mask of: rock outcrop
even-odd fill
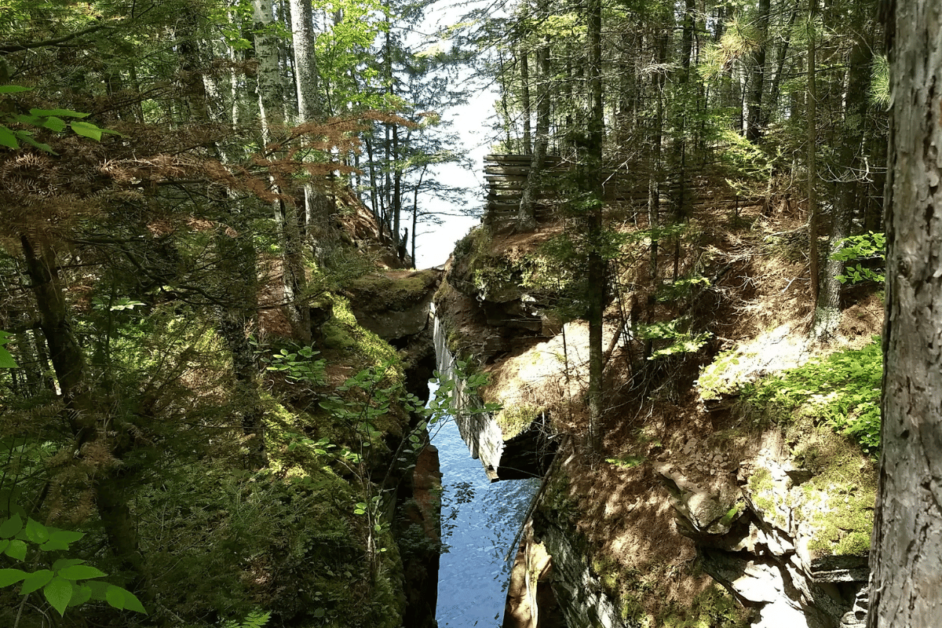
[[[858,625],[863,619],[869,570],[866,555],[822,556],[811,550],[820,525],[814,514],[827,507],[819,495],[805,493],[800,487],[802,475],[782,453],[781,448],[771,444],[750,460],[742,462],[738,474],[713,475],[691,474],[666,463],[658,466],[658,472],[675,510],[678,530],[697,544],[704,570],[721,583],[745,605],[759,610],[760,619],[753,625],[759,628],[845,628]]]
[[[546,414],[530,416],[512,429],[506,424],[502,425],[498,416],[488,412],[466,413],[458,411],[454,417],[462,438],[468,446],[472,456],[481,461],[487,475],[493,481],[541,476],[548,467],[557,445],[548,430]],[[456,360],[447,347],[442,325],[437,316],[434,323],[434,335],[435,349],[438,361],[438,371],[448,378],[454,377]],[[464,391],[463,382],[459,381],[453,403],[457,409],[480,406],[481,400],[469,397]]]
[[[868,568],[867,559],[875,486],[872,460],[854,442],[815,420],[814,410],[777,418],[748,415],[763,410],[735,405],[742,386],[806,364],[809,359],[835,349],[810,344],[800,324],[778,320],[746,343],[726,340],[714,364],[700,369],[699,383],[687,391],[671,390],[669,407],[677,416],[660,415],[647,424],[638,416],[655,410],[650,388],[608,424],[614,429],[619,420],[630,426],[608,445],[612,458],[569,464],[582,450],[577,446],[566,448],[566,463],[554,465],[547,482],[573,482],[563,500],[538,497],[517,556],[505,626],[544,626],[563,617],[570,628],[672,625],[740,626],[744,620],[759,628],[855,628],[866,622]],[[552,298],[539,290],[541,266],[531,241],[514,248],[525,236],[486,237],[475,231],[459,245],[436,300],[436,348],[442,373],[458,354],[492,376],[483,398],[504,405],[499,415],[471,415],[458,420],[463,439],[494,480],[514,477],[505,472],[535,447],[519,439],[532,431],[561,441],[556,431],[585,429],[571,413],[585,390],[588,337],[586,325],[575,321],[562,326],[549,315]],[[611,356],[620,338],[627,344],[622,356],[629,363],[643,351],[631,348],[631,332],[610,322],[634,317],[629,304],[607,317],[604,344]],[[651,376],[635,360],[627,377]],[[605,531],[608,525],[621,527],[617,535]],[[667,381],[693,381],[687,374]],[[575,487],[579,475],[592,479]]]

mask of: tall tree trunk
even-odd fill
[[[507,71],[504,63],[502,51],[498,48],[497,52],[498,56],[499,70],[498,77],[501,83],[501,87],[500,91],[501,97],[501,107],[504,119],[503,125],[505,134],[505,143],[507,151],[513,151],[513,145],[512,132],[513,124],[508,102],[508,95],[510,91],[508,83],[512,81],[508,81],[507,76]]]
[[[403,173],[399,158],[399,132],[398,125],[394,125],[392,130],[393,136],[393,162],[394,166],[393,183],[393,225],[392,229],[394,242],[398,248],[401,243],[402,236],[401,231],[402,195],[402,177]]]
[[[319,81],[315,50],[315,41],[312,6],[310,0],[290,0],[292,39],[295,67],[295,80],[298,124],[319,120],[323,115],[319,94]],[[331,235],[332,231],[329,224],[331,204],[327,194],[317,188],[311,183],[305,183],[304,188],[305,207],[301,231],[312,237],[317,244],[322,262],[326,262],[333,245]]]
[[[872,42],[865,38],[863,24],[856,24],[855,37],[848,64],[847,88],[844,98],[846,103],[840,141],[839,164],[844,173],[840,180],[829,239],[829,254],[836,252],[839,241],[849,235],[851,219],[858,203],[858,192],[861,186],[857,174],[860,163],[859,157],[864,144],[863,132],[867,110],[867,100],[871,74]],[[835,332],[840,322],[840,298],[841,284],[837,278],[843,271],[843,262],[832,259],[830,254],[824,265],[824,274],[815,312],[814,334],[816,338],[825,340]]]
[[[784,39],[778,52],[777,64],[775,74],[772,79],[770,90],[770,95],[762,112],[762,127],[766,127],[771,119],[772,112],[777,109],[780,95],[781,85],[786,60],[790,43],[791,32],[800,9],[801,0],[796,0],[795,6],[790,15],[789,20],[784,30]]]
[[[40,327],[49,347],[50,355],[62,395],[66,419],[75,441],[73,449],[81,454],[84,445],[101,439],[103,435],[99,423],[102,411],[91,395],[86,378],[87,365],[84,354],[75,335],[59,275],[55,252],[46,244],[38,252],[29,237],[22,235],[20,239],[24,254],[27,272],[40,316]],[[112,547],[123,568],[131,571],[137,579],[140,575],[140,559],[136,526],[127,526],[130,516],[125,492],[119,490],[117,474],[103,468],[93,487],[98,511]],[[122,455],[116,448],[117,439],[112,439],[107,445],[109,452],[116,455]]]
[[[523,135],[522,142],[522,154],[531,154],[532,150],[531,123],[531,110],[530,87],[529,64],[529,54],[524,44],[521,44],[518,55],[520,66],[521,96],[522,118]]]
[[[762,100],[765,84],[765,66],[769,26],[770,0],[759,0],[756,24],[759,39],[755,54],[753,58],[753,63],[748,104],[746,138],[753,142],[757,142],[761,134],[761,124],[763,119],[762,108]]]
[[[252,0],[256,34],[255,39],[255,50],[258,63],[257,84],[263,142],[267,148],[274,139],[274,132],[284,125],[284,107],[287,100],[287,90],[280,70],[278,40],[272,33],[274,22],[271,0]],[[280,226],[283,251],[283,283],[287,311],[297,334],[304,343],[310,342],[311,336],[310,308],[303,301],[306,283],[298,209],[292,200],[282,198],[274,203],[275,219]],[[278,184],[272,179],[273,192],[281,194]]]
[[[694,0],[685,0],[685,8],[682,25],[681,68],[678,78],[678,96],[681,104],[677,112],[672,152],[672,164],[676,182],[673,204],[674,221],[678,225],[686,220],[685,202],[686,198],[686,179],[687,135],[686,120],[691,103],[691,91],[689,87],[689,79],[695,23],[694,18],[695,4]],[[682,237],[679,233],[674,239],[673,281],[678,279]]]
[[[257,367],[253,350],[248,337],[250,331],[254,328],[257,309],[257,282],[256,253],[249,226],[245,224],[236,237],[220,235],[215,239],[220,258],[230,260],[240,276],[239,280],[227,282],[224,286],[222,299],[218,309],[218,331],[228,346],[232,359],[235,388],[234,392],[246,448],[246,467],[252,470],[263,468],[267,465],[267,455],[265,443],[265,428],[258,390]]]
[[[217,330],[227,345],[231,358],[242,431],[247,443],[248,451],[246,463],[249,469],[259,469],[267,465],[263,416],[257,382],[255,356],[246,334],[247,330],[254,328],[258,307],[256,250],[254,245],[250,219],[245,209],[230,190],[227,223],[238,235],[233,236],[220,232],[216,234],[214,241],[218,260],[224,260],[234,272],[226,273],[221,285],[222,294],[217,307]],[[222,122],[223,109],[213,103],[204,77],[203,83],[195,81],[189,86],[190,108],[197,120]],[[232,160],[225,146],[216,144],[216,156],[224,165]],[[188,55],[198,55],[198,49],[194,47],[186,50]],[[185,64],[196,65],[196,61],[183,59]],[[120,524],[124,519],[118,518],[115,522]],[[238,109],[234,103],[233,112]]]
[[[817,303],[819,291],[819,275],[820,277],[818,243],[819,221],[816,188],[817,178],[816,155],[817,131],[816,123],[817,113],[816,65],[816,37],[813,21],[817,8],[817,0],[809,0],[809,14],[813,22],[809,25],[807,88],[807,185],[809,228],[809,252],[811,295],[813,305]]]
[[[517,229],[524,232],[536,229],[535,203],[541,184],[548,148],[551,109],[550,96],[551,81],[549,53],[550,42],[548,35],[544,35],[536,52],[539,75],[537,86],[537,113],[536,142],[525,187],[522,193],[517,216]],[[539,7],[540,14],[545,17],[549,12],[548,2],[541,0]]]
[[[942,4],[934,0],[897,0],[890,29],[894,41],[891,53],[892,102],[889,171],[886,192],[887,275],[885,332],[883,337],[884,363],[881,468],[871,554],[872,572],[868,628],[937,627],[942,616],[942,580],[938,571],[942,561],[942,349],[942,321],[939,316],[942,306],[942,189],[939,185],[939,150],[942,145],[940,87],[942,80]]]
[[[587,222],[587,234],[589,241],[587,277],[588,282],[589,368],[588,402],[590,419],[589,432],[589,449],[594,454],[600,453],[602,444],[601,427],[603,408],[603,339],[603,316],[605,293],[605,262],[601,254],[602,206],[603,119],[602,56],[601,52],[602,0],[588,0],[587,31],[588,53],[587,73],[589,81],[589,114],[587,167],[586,178],[587,190],[594,206],[588,209]]]

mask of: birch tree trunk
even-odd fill
[[[315,51],[315,38],[313,24],[313,12],[310,0],[290,0],[292,39],[295,64],[295,82],[297,98],[297,112],[298,124],[320,119],[323,115],[319,94],[319,79]],[[303,224],[309,236],[313,237],[321,257],[324,262],[331,247],[329,226],[331,205],[330,200],[324,192],[316,189],[313,184],[307,183],[304,187],[305,206]]]
[[[257,75],[257,85],[263,142],[267,148],[273,140],[275,131],[284,125],[284,105],[288,94],[280,68],[278,42],[272,31],[274,21],[271,0],[252,0],[255,28],[255,51],[258,64]],[[306,285],[298,211],[293,202],[282,199],[275,202],[275,218],[280,227],[283,251],[283,282],[287,311],[296,332],[303,342],[311,342],[310,308],[302,302]],[[272,181],[274,193],[280,194],[277,183]]]
[[[868,628],[930,628],[939,626],[942,613],[942,349],[942,191],[939,172],[942,143],[942,5],[936,0],[898,0],[888,30],[893,33],[894,49],[890,50],[892,103],[886,207],[887,262],[886,319],[883,341],[885,365],[884,379],[881,471],[871,555],[872,574]]]

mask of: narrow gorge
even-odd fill
[[[539,234],[490,236],[482,226],[459,244],[435,298],[434,338],[439,371],[446,375],[458,355],[490,377],[482,399],[502,405],[500,412],[456,417],[462,438],[489,478],[498,482],[537,474],[542,480],[527,517],[513,571],[503,626],[737,626],[830,628],[864,626],[867,603],[867,558],[875,484],[873,461],[850,440],[817,423],[816,415],[828,402],[819,396],[797,405],[790,419],[761,415],[781,410],[738,399],[741,388],[838,354],[868,346],[882,319],[879,303],[869,296],[845,313],[840,327],[845,339],[825,350],[813,344],[789,318],[786,299],[766,305],[766,330],[731,343],[713,359],[701,360],[691,376],[672,382],[671,398],[634,398],[611,414],[604,459],[590,460],[582,447],[584,410],[578,407],[585,390],[588,334],[584,322],[560,322],[546,304],[548,293],[532,289],[541,265],[539,244],[554,232],[550,224]],[[605,341],[610,361],[629,358],[633,331],[614,322],[606,325]],[[694,291],[689,302],[708,300],[717,308],[727,261],[719,257],[701,273],[719,278]],[[617,364],[607,384],[616,390],[624,373]],[[481,402],[463,397],[458,386],[455,409]],[[770,302],[783,292],[780,285],[769,296]],[[752,293],[753,302],[762,304],[763,295]],[[740,262],[739,273],[749,272],[749,266]]]

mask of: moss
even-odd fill
[[[399,366],[398,354],[394,348],[374,333],[365,329],[358,324],[347,299],[336,295],[331,295],[330,299],[333,310],[333,317],[322,327],[325,343],[331,349],[350,350],[355,356],[360,358],[360,366],[373,366],[385,363],[392,363],[401,378],[401,370]]]
[[[796,446],[794,458],[797,463],[815,474],[813,478],[802,485],[801,490],[808,505],[804,516],[814,530],[808,549],[818,555],[860,555],[869,551],[873,522],[873,506],[876,497],[877,475],[873,460],[862,454],[853,441],[821,427],[808,434]]]
[[[775,507],[777,496],[775,492],[775,487],[771,473],[768,469],[762,468],[756,471],[749,479],[748,486],[751,492],[750,496],[753,503],[769,518],[776,519],[779,515]]]
[[[634,468],[642,464],[647,459],[643,456],[631,455],[626,455],[620,458],[607,458],[605,462],[621,468],[627,468],[629,469]]]
[[[432,270],[427,270],[414,273],[404,277],[392,277],[389,273],[383,272],[372,273],[349,282],[346,287],[357,296],[357,302],[361,304],[363,308],[372,311],[401,311],[409,309],[427,297],[429,292],[438,280],[439,272]]]
[[[563,471],[557,470],[548,481],[548,485],[543,498],[540,503],[539,509],[548,517],[558,521],[564,522],[573,520],[578,512],[579,508],[578,500],[571,495],[570,477]]]
[[[742,504],[737,502],[724,516],[717,524],[722,527],[729,526],[742,510],[743,506]]]
[[[729,395],[737,393],[745,381],[739,381],[727,372],[733,367],[739,365],[741,356],[737,350],[730,350],[717,355],[713,362],[703,369],[697,382],[697,386],[702,400],[707,401],[719,399],[724,395]]]
[[[676,603],[669,605],[656,620],[655,625],[661,628],[743,628],[750,624],[751,613],[748,609],[744,608],[721,586],[714,583],[695,597],[687,607]]]
[[[495,419],[501,429],[503,437],[506,440],[513,438],[526,430],[540,415],[545,410],[540,406],[524,403],[503,408],[498,414]]]

